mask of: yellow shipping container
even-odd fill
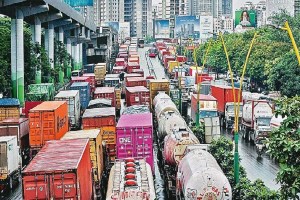
[[[20,116],[20,111],[18,107],[0,107],[0,121],[1,121],[8,118],[19,118]]]
[[[97,84],[105,79],[106,73],[106,63],[99,63],[95,65],[94,71],[95,75],[95,79],[97,82]]]
[[[177,61],[169,61],[168,64],[169,68],[168,69],[168,73],[172,73],[173,69],[176,67],[180,66],[180,63]]]
[[[149,80],[150,97],[150,108],[152,108],[152,102],[154,98],[158,93],[160,91],[165,91],[169,96],[170,90],[170,82],[166,79],[156,80],[158,79],[153,79]]]
[[[108,152],[109,160],[110,162],[114,162],[116,155],[116,127],[112,126],[102,126],[101,129],[102,141],[105,141],[106,145],[106,151]]]
[[[89,138],[90,142],[90,155],[92,164],[94,181],[98,184],[100,184],[101,178],[103,171],[104,166],[103,161],[103,152],[102,145],[101,130],[99,129],[89,129],[91,130],[87,130],[71,131],[66,133],[61,139],[61,140],[72,139],[85,138]]]

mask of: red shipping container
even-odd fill
[[[118,66],[125,66],[126,62],[125,64],[125,59],[123,58],[116,58],[116,60],[115,65]]]
[[[128,73],[132,73],[132,70],[135,69],[140,69],[140,67],[139,63],[135,62],[129,62],[127,65],[127,71]]]
[[[141,77],[130,77],[132,78],[127,78],[126,83],[126,87],[130,87],[141,86],[147,87],[147,83],[145,78]]]
[[[33,108],[42,103],[44,102],[42,101],[25,101],[25,108],[22,110],[24,111],[22,111],[26,118],[28,118],[29,114],[29,111]]]
[[[135,73],[141,74],[142,77],[144,77],[144,70],[142,69],[132,69],[132,71],[130,72]]]
[[[217,99],[217,108],[218,112],[224,113],[225,111],[225,107],[226,103],[230,102],[234,102],[234,99],[232,87],[228,86],[212,85],[211,86],[211,95]],[[240,100],[239,102],[242,102],[242,91],[239,95],[239,88],[235,88],[234,91],[236,99],[236,102],[238,102],[238,96],[240,95]]]
[[[108,107],[106,108],[100,108],[86,109],[82,117],[82,125],[83,129],[89,129],[100,128],[106,126],[115,126],[116,124],[116,114],[115,107]]]
[[[119,53],[118,56],[118,58],[124,58],[126,62],[128,60],[128,56],[130,56],[126,53]]]
[[[114,106],[115,108],[116,102],[115,87],[97,87],[95,90],[94,95],[94,99],[100,98],[109,99],[111,100],[113,108]]]
[[[133,77],[142,77],[142,75],[138,73],[132,73],[128,74],[125,74],[124,78],[125,82],[126,82],[128,78]]]
[[[23,200],[44,199],[73,199],[88,200],[92,199],[93,183],[92,181],[91,170],[90,150],[89,139],[74,139],[70,140],[65,140],[51,141],[47,142],[40,152],[36,156],[25,169],[22,173],[23,185]]]
[[[125,67],[123,66],[114,66],[112,70],[112,73],[115,74],[119,74],[125,71]]]
[[[127,106],[140,105],[148,105],[149,107],[150,101],[150,93],[148,89],[146,87],[142,86],[137,86],[133,87],[126,87],[126,102]]]
[[[209,76],[205,76],[201,75],[203,76],[198,75],[196,81],[195,79],[195,84],[206,81],[210,81],[209,82],[213,80],[213,77]]]
[[[187,61],[187,57],[185,56],[177,56],[176,59],[176,61],[181,62],[186,62]]]
[[[151,166],[152,170],[154,170],[153,146],[153,128],[152,113],[144,113],[141,114],[122,115],[119,120],[117,126],[117,158],[124,158],[133,157],[146,158],[147,163]]]
[[[128,62],[135,62],[139,63],[139,57],[130,57],[129,59],[128,57]]]

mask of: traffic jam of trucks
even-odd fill
[[[221,136],[221,129],[233,129],[235,121],[235,108],[239,110],[239,128],[243,139],[257,146],[259,157],[266,147],[260,143],[268,137],[272,129],[278,128],[284,119],[274,116],[275,103],[264,95],[242,91],[237,88],[232,89],[231,84],[223,80],[219,80],[208,69],[198,70],[186,55],[177,55],[174,46],[177,41],[157,41],[146,52],[147,59],[159,59],[163,70],[168,78],[157,79],[155,74],[145,77],[147,67],[142,64],[138,48],[144,48],[144,39],[130,38],[120,44],[114,64],[111,68],[107,63],[92,63],[82,66],[81,70],[72,71],[72,77],[67,87],[59,91],[55,91],[53,83],[43,84],[33,84],[29,86],[26,101],[22,107],[18,99],[0,97],[0,194],[5,194],[21,184],[23,200],[42,199],[66,199],[147,200],[155,200],[158,192],[155,182],[155,171],[159,170],[165,183],[166,199],[205,199],[232,200],[232,188],[227,178],[214,157],[208,151],[210,143]],[[191,125],[198,122],[204,125],[205,142],[201,143],[191,129]],[[239,100],[239,108],[234,104]],[[178,106],[179,99],[182,105]]]

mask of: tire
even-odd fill
[[[251,144],[252,141],[250,132],[248,132],[248,142],[250,142]]]
[[[228,129],[229,127],[227,120],[225,120],[225,128]]]
[[[10,176],[9,181],[9,190],[12,191],[13,189],[13,180],[12,176]]]

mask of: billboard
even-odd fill
[[[235,26],[238,28],[251,28],[256,27],[256,11],[254,10],[237,10],[239,11],[235,11]]]
[[[119,38],[121,39],[125,39],[126,37],[130,37],[130,22],[119,22]]]
[[[93,0],[65,0],[63,1],[73,7],[84,6],[93,6]]]
[[[213,36],[211,33],[213,33],[213,25],[214,21],[213,16],[200,16],[200,39],[205,40]]]
[[[169,38],[170,36],[170,21],[167,19],[158,19],[156,20],[155,21],[155,38]]]
[[[176,16],[175,21],[175,25],[174,34],[175,38],[179,38],[181,34],[182,39],[183,38],[199,38],[200,36],[200,17],[198,16]]]

